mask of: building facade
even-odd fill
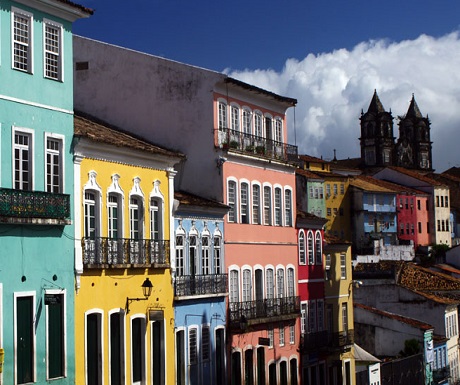
[[[89,17],[93,11],[68,1],[26,1],[3,1],[0,10],[1,39],[0,44],[0,112],[0,165],[0,245],[3,255],[3,267],[0,272],[0,346],[5,352],[3,371],[0,375],[0,382],[7,384],[37,383],[73,384],[75,379],[74,354],[74,321],[73,314],[74,292],[73,254],[74,212],[71,203],[73,199],[73,173],[71,149],[73,124],[72,65],[72,23],[78,19]]]

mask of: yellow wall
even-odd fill
[[[96,310],[102,313],[103,365],[103,384],[109,384],[109,312],[124,310],[127,298],[143,298],[141,286],[147,276],[152,283],[154,288],[148,300],[134,301],[129,305],[129,314],[125,314],[125,368],[126,384],[131,384],[131,351],[130,346],[131,318],[138,316],[146,317],[146,361],[147,383],[150,383],[152,365],[151,360],[151,324],[148,320],[148,308],[164,310],[164,319],[166,375],[166,384],[174,382],[174,347],[174,313],[172,304],[173,296],[173,289],[171,281],[171,273],[169,268],[112,268],[85,268],[80,280],[80,287],[75,299],[76,355],[76,384],[85,385],[85,313]],[[101,236],[107,237],[107,188],[112,184],[112,174],[119,174],[119,184],[124,193],[124,208],[123,212],[124,228],[123,238],[129,238],[129,194],[133,186],[133,179],[138,176],[141,180],[140,186],[144,195],[144,238],[149,238],[149,197],[155,180],[161,181],[160,190],[164,199],[163,239],[169,240],[169,206],[168,176],[165,171],[144,168],[115,163],[85,159],[81,163],[81,216],[83,221],[84,186],[88,181],[89,171],[97,171],[96,181],[102,191],[102,229]],[[81,223],[81,230],[84,235],[83,223]]]
[[[328,219],[328,223],[326,225],[326,231],[341,238],[342,230],[345,240],[351,240],[350,195],[348,191],[349,183],[348,178],[343,178],[331,176],[325,177],[324,186],[324,190],[326,198],[326,219]],[[331,193],[328,197],[327,193],[327,186],[329,184]],[[340,185],[344,185],[344,194],[341,194]],[[337,194],[334,194],[334,185],[337,185]],[[327,215],[329,207],[331,215]],[[343,215],[340,215],[340,209],[342,209]],[[336,209],[336,215],[333,214]]]

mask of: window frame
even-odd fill
[[[211,246],[210,242],[211,238],[211,234],[207,231],[203,231],[201,237],[201,274],[204,275],[209,275],[211,272],[211,257],[210,259],[211,253]]]
[[[231,127],[230,127],[233,133],[237,133],[240,132],[241,126],[240,106],[234,103],[230,103],[230,115]]]
[[[282,188],[278,186],[274,186],[274,226],[283,226],[283,216],[282,203],[283,199],[282,195]]]
[[[17,190],[34,191],[35,187],[34,179],[35,173],[35,161],[34,163],[35,150],[34,146],[35,140],[34,130],[26,128],[13,126],[12,131],[12,182],[13,188]],[[27,172],[27,181],[25,181],[24,175],[24,171],[22,167],[23,161],[23,156],[24,151],[27,151],[27,161],[29,166]],[[16,142],[16,135],[26,137],[28,142],[27,145]],[[19,162],[21,165],[17,171],[16,169],[16,152],[18,150],[21,155]],[[20,178],[16,178],[16,173],[20,174]],[[27,188],[23,189],[26,182]]]
[[[272,220],[272,187],[269,185],[264,185],[263,188],[263,224],[266,226],[272,226],[273,221]]]
[[[218,114],[218,129],[222,131],[228,129],[228,106],[227,102],[222,100],[218,100],[217,102]]]
[[[322,265],[323,261],[322,254],[322,239],[321,232],[319,231],[317,231],[315,237],[315,263],[318,265]]]
[[[240,223],[245,224],[250,224],[250,198],[249,193],[250,195],[249,182],[247,181],[241,181],[240,184]]]
[[[341,276],[341,280],[346,280],[347,278],[347,274],[346,257],[346,253],[340,253],[340,264]]]
[[[65,162],[64,155],[65,137],[59,134],[47,133],[45,132],[44,142],[45,146],[45,184],[47,192],[60,193],[62,194],[65,190],[65,184],[64,186],[65,176]],[[51,174],[51,179],[54,179],[55,173],[49,171],[49,163],[51,163],[51,168],[55,168],[55,162],[48,162],[48,155],[53,157],[57,156],[57,164],[58,170],[57,174],[58,182],[57,189],[52,188],[50,189],[54,191],[50,191],[49,182],[48,180]],[[48,141],[57,142],[59,146],[58,150],[48,148]]]
[[[299,265],[305,265],[307,264],[307,260],[306,245],[305,233],[303,229],[302,228],[299,232],[298,240],[299,248]]]
[[[252,224],[256,224],[260,225],[262,221],[261,220],[261,188],[260,184],[253,183],[252,186],[252,195],[251,193],[252,199]]]
[[[222,235],[220,231],[216,230],[213,235],[212,237],[212,241],[213,263],[213,270],[214,274],[222,274],[223,268],[224,267],[222,263]]]
[[[43,63],[44,77],[53,80],[63,82],[64,78],[63,63],[64,57],[63,52],[64,52],[63,29],[63,25],[54,21],[47,19],[43,19]],[[57,52],[52,51],[47,49],[47,27],[55,29],[57,32],[58,39],[57,46]],[[56,76],[54,77],[49,75],[47,67],[48,59],[52,56],[56,56],[55,60],[57,69],[56,70]]]
[[[185,250],[186,242],[186,234],[184,230],[180,224],[175,233],[175,244],[176,266],[176,272],[177,276],[182,276],[186,275],[186,255]],[[178,240],[182,238],[182,244],[178,245]]]
[[[34,62],[33,48],[34,46],[34,18],[32,13],[26,11],[16,7],[11,7],[11,65],[13,69],[22,72],[26,73],[33,74]],[[15,38],[17,36],[15,32],[15,17],[18,15],[27,20],[27,25],[28,27],[27,31],[28,35],[27,38],[27,42],[23,42]],[[15,52],[17,46],[25,47],[22,51],[25,55],[21,58],[26,58],[26,64],[24,68],[20,68],[20,62],[15,60]]]
[[[314,243],[313,231],[308,231],[307,236],[307,257],[308,255],[307,264],[309,265],[313,265],[315,264]]]
[[[231,207],[230,208],[227,215],[227,221],[230,223],[237,223],[238,213],[238,184],[236,180],[234,179],[228,179],[227,182],[227,205]],[[233,188],[233,193],[232,191]]]

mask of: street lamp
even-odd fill
[[[134,301],[138,301],[147,300],[151,294],[153,287],[153,286],[151,282],[148,277],[147,277],[141,286],[143,292],[144,298],[131,298],[127,297],[126,302],[125,309],[127,315],[129,312],[129,304]]]

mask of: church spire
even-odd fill
[[[406,118],[423,118],[423,117],[415,100],[414,94],[412,94],[412,98],[406,116]]]
[[[374,93],[368,109],[368,112],[376,114],[380,113],[385,112],[385,110],[379,98],[376,90],[374,90]]]

